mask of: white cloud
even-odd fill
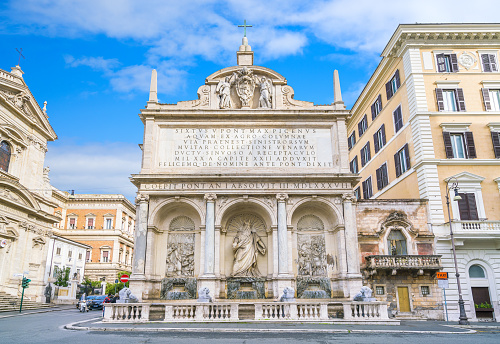
[[[130,183],[129,178],[130,174],[140,172],[141,162],[141,150],[137,145],[128,143],[104,143],[84,145],[78,145],[69,143],[59,142],[50,147],[44,164],[50,167],[51,184],[62,190],[75,190],[75,193],[110,193],[123,194],[131,200],[135,197],[136,188]]]
[[[120,63],[117,58],[109,59],[105,59],[102,57],[83,57],[76,59],[70,55],[64,55],[64,59],[67,65],[71,67],[87,66],[95,70],[102,71],[110,71],[113,69],[119,67]]]

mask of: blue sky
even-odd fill
[[[399,23],[432,22],[497,22],[500,4],[493,0],[489,5],[489,12],[469,1],[437,1],[299,0],[256,1],[252,0],[200,0],[178,1],[156,0],[17,0],[0,3],[0,69],[8,70],[17,63],[18,55],[14,48],[22,48],[26,59],[21,61],[25,81],[40,104],[46,101],[50,121],[60,139],[50,144],[45,164],[51,167],[51,181],[55,187],[80,193],[122,193],[133,199],[135,191],[128,179],[130,174],[139,172],[141,152],[137,145],[142,142],[143,126],[137,115],[147,101],[151,68],[157,68],[159,99],[163,102],[197,99],[196,91],[208,75],[219,69],[235,64],[237,47],[241,44],[242,29],[237,27],[245,18],[250,25],[247,35],[255,53],[255,63],[275,70],[284,75],[295,90],[295,98],[324,104],[333,102],[332,77],[334,68],[339,70],[344,99],[348,107],[352,105],[380,60],[380,53]]]

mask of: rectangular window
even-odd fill
[[[490,89],[482,88],[483,102],[486,111],[500,111],[500,90],[494,89]]]
[[[428,286],[421,286],[421,292],[422,296],[429,296],[430,294],[430,287]]]
[[[403,148],[398,151],[394,156],[396,173],[396,177],[398,177],[410,169],[410,160],[408,144],[406,144]]]
[[[496,159],[500,158],[500,133],[498,132],[492,131],[491,133],[493,148],[495,156]]]
[[[70,218],[69,221],[69,229],[76,229],[76,219],[74,218]]]
[[[348,142],[348,149],[351,150],[354,145],[355,145],[356,141],[355,131],[354,130],[350,136],[349,135]]]
[[[108,262],[109,256],[109,251],[103,251],[102,254],[102,262]]]
[[[446,156],[447,159],[454,158],[470,158],[468,159],[476,158],[476,152],[475,145],[472,132],[457,133],[443,132],[443,136]]]
[[[496,54],[488,53],[484,53],[486,54],[481,54],[481,60],[482,64],[483,72],[496,72],[498,71],[498,67],[496,56]]]
[[[373,104],[372,104],[371,108],[372,120],[376,118],[378,114],[382,111],[382,101],[380,93],[377,98]]]
[[[358,167],[358,158],[356,155],[353,160],[350,163],[350,169],[351,173],[357,173],[359,172]]]
[[[94,229],[94,219],[92,218],[88,218],[87,221],[87,228],[90,229]]]
[[[82,253],[79,253],[78,258],[78,260],[81,260],[82,258]]]
[[[396,133],[403,127],[403,123],[402,112],[401,106],[399,106],[393,113],[394,125],[395,129],[395,133]]]
[[[458,72],[459,70],[457,56],[456,54],[438,54],[436,55],[437,65],[437,71],[440,72]]]
[[[376,291],[376,295],[385,295],[385,290],[384,286],[376,286],[375,291]]]
[[[446,89],[436,88],[436,96],[438,108],[438,111],[447,111],[454,112],[459,111],[461,112],[466,111],[464,96],[462,88],[450,89]]]
[[[90,256],[91,252],[90,251],[86,251],[86,262],[90,262]]]
[[[361,198],[360,187],[357,187],[354,191],[354,196],[357,201],[359,201]]]
[[[368,199],[373,196],[372,187],[371,176],[366,179],[366,180],[362,182],[363,193],[363,197],[364,199]]]
[[[361,149],[360,156],[361,154],[361,164],[363,168],[371,159],[370,142],[367,142],[365,146]]]
[[[458,202],[459,211],[460,215],[460,220],[479,220],[476,201],[474,193],[458,193],[461,198]]]
[[[400,87],[400,79],[399,70],[396,70],[395,74],[394,75],[388,83],[386,83],[386,90],[387,100],[389,100],[396,92]]]
[[[367,123],[367,115],[365,114],[362,120],[358,123],[358,127],[359,137],[361,137],[365,131],[366,131],[368,126]]]
[[[376,154],[386,143],[385,128],[385,124],[382,124],[382,125],[378,131],[373,135],[374,139],[374,148]]]
[[[56,249],[56,255],[60,255],[61,253],[61,249],[62,248],[58,247]]]
[[[385,163],[376,170],[377,184],[377,186],[378,190],[382,190],[384,187],[388,185],[388,177],[387,164]]]
[[[112,229],[112,219],[106,219],[105,224],[105,229]]]
[[[68,258],[71,258],[72,256],[72,252],[70,249],[68,252]]]

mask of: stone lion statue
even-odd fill
[[[210,292],[209,288],[205,287],[203,287],[199,289],[198,294],[198,302],[212,302],[212,299],[210,295],[209,296]]]
[[[354,296],[353,301],[373,301],[372,294],[373,293],[371,289],[369,287],[365,286],[363,286],[359,292]]]
[[[279,299],[280,302],[294,302],[295,300],[295,296],[294,298],[295,293],[294,289],[290,287],[285,287],[283,291],[283,293]]]
[[[119,291],[119,300],[117,300],[117,303],[135,303],[139,302],[139,301],[135,295],[133,295],[130,289],[126,287],[125,287]]]

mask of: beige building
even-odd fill
[[[469,319],[500,317],[498,294],[500,290],[500,258],[498,252],[500,245],[500,76],[499,68],[500,24],[454,24],[418,25],[399,25],[382,53],[382,60],[351,110],[352,116],[348,123],[348,141],[351,171],[361,175],[361,181],[355,191],[358,199],[425,199],[428,203],[429,224],[436,237],[436,253],[442,256],[443,270],[450,273],[450,285],[447,291],[450,319],[458,319],[458,294],[451,252],[446,199],[446,187],[456,182],[461,201],[450,201],[463,296]],[[482,304],[489,307],[475,308]]]
[[[87,250],[84,257],[85,264],[85,276],[94,281],[98,280],[113,283],[119,271],[131,271],[131,264],[133,257],[135,222],[135,207],[123,195],[107,194],[71,194],[54,189],[53,196],[58,205],[54,213],[62,219],[58,225],[58,229],[61,236],[83,244],[89,245],[91,249]]]
[[[51,189],[48,173],[48,168],[44,168],[44,161],[47,150],[47,142],[54,141],[57,137],[48,120],[46,107],[40,108],[23,79],[23,73],[20,67],[16,66],[9,72],[0,69],[0,270],[0,292],[15,298],[21,293],[20,285],[22,277],[15,277],[23,274],[31,280],[29,288],[25,290],[25,295],[32,300],[42,301],[44,286],[44,276],[48,250],[48,242],[53,233],[53,225],[59,222],[60,218],[54,214],[54,208],[57,206],[51,198]]]

